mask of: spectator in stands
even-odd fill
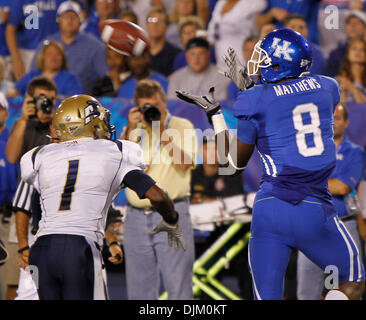
[[[14,87],[14,83],[6,79],[5,80],[6,68],[6,62],[4,58],[0,56],[0,92],[4,94],[6,94],[8,90]]]
[[[204,30],[202,21],[199,17],[193,16],[188,16],[181,19],[179,25],[179,34],[181,43],[181,47],[185,48],[188,41],[193,38],[198,37],[207,38],[207,34],[206,30]],[[181,68],[187,66],[187,63],[185,51],[180,51],[175,58],[173,67],[173,71],[176,71]],[[214,47],[210,45],[210,61],[214,64],[216,64],[215,54]]]
[[[117,19],[120,12],[119,0],[96,0],[95,3],[96,10],[95,13],[91,14],[86,21],[82,24],[81,30],[92,34],[99,39],[101,36],[99,32],[98,25],[101,22],[108,19]]]
[[[143,0],[120,0],[120,6],[121,12],[128,11],[133,11],[137,16],[139,24],[142,28],[146,30],[146,18],[152,8],[159,8],[165,10],[169,15],[174,8],[175,1],[167,0],[153,0],[149,1]]]
[[[284,27],[288,28],[298,32],[307,39],[308,37],[308,33],[307,22],[304,17],[298,14],[293,14],[288,17],[285,22]],[[311,43],[313,59],[310,71],[311,74],[324,74],[326,62],[322,53],[321,49],[315,43]]]
[[[208,41],[215,47],[215,51],[217,64],[220,69],[225,69],[226,66],[221,57],[226,54],[228,47],[232,47],[237,52],[241,52],[243,42],[251,35],[256,33],[257,31],[255,20],[258,13],[265,9],[267,1],[263,0],[250,1],[244,0],[221,0],[217,2],[210,21],[208,25]],[[240,54],[239,59],[243,62]]]
[[[341,43],[345,43],[347,40],[347,36],[344,30],[346,30],[345,22],[347,17],[352,10],[364,11],[365,7],[363,0],[321,0],[320,2],[318,16],[318,22],[319,44],[326,59],[329,57],[330,52],[336,48]]]
[[[317,36],[317,22],[318,4],[318,0],[289,0],[285,1],[279,0],[267,0],[267,6],[264,11],[257,16],[257,23],[258,29],[261,29],[264,25],[269,24],[275,24],[276,28],[282,28],[287,18],[292,14],[299,14],[305,18],[307,22],[309,33],[309,41],[317,43],[318,41]]]
[[[361,247],[357,224],[357,216],[358,212],[347,207],[347,196],[353,191],[357,192],[357,188],[363,173],[365,161],[365,153],[361,147],[350,142],[344,134],[349,124],[348,117],[348,112],[345,105],[339,104],[336,108],[334,114],[334,140],[337,148],[336,166],[328,180],[329,191],[332,195],[332,199],[338,216],[345,226],[348,234],[347,238],[353,237],[350,241],[350,246],[355,246],[360,253]],[[298,284],[297,293],[299,300],[320,300],[324,284],[324,271],[306,257],[303,253],[299,252],[297,276]]]
[[[91,34],[79,32],[81,19],[80,21],[81,8],[77,3],[70,1],[65,1],[59,8],[57,12],[59,27],[60,31],[48,37],[48,40],[53,40],[62,44],[66,53],[67,61],[71,71],[77,76],[81,84],[85,94],[90,94],[96,81],[107,73],[108,69],[105,53],[105,45]],[[32,65],[32,69],[36,69],[36,62],[34,58]],[[37,49],[37,53],[42,49],[42,43]]]
[[[260,30],[259,39],[262,40],[263,40],[263,39],[267,34],[276,29],[276,26],[273,24],[267,24],[263,26],[262,27]]]
[[[51,41],[45,40],[42,48],[37,57],[37,63],[36,61],[37,70],[31,71],[22,77],[16,84],[14,89],[10,89],[6,94],[11,97],[22,95],[23,96],[26,92],[28,84],[33,78],[42,75],[51,79],[54,80],[57,86],[59,96],[68,96],[82,93],[82,88],[78,79],[73,73],[69,72],[65,52],[61,44],[55,41]]]
[[[158,72],[164,75],[164,76],[168,76],[172,73],[174,60],[176,56],[181,50],[167,41],[166,38],[166,33],[168,25],[168,16],[164,10],[158,8],[154,8],[149,13],[146,20],[147,24],[146,26],[148,34],[149,34],[151,43],[150,54],[152,62],[151,66],[153,70]]]
[[[244,63],[245,67],[247,62],[251,57],[254,49],[254,48],[259,39],[257,36],[251,36],[245,40],[243,44],[243,47],[241,53],[236,53],[239,54],[243,53]],[[231,81],[228,88],[228,99],[235,100],[239,92],[240,92],[238,88],[235,84],[235,83]]]
[[[132,74],[123,84],[118,91],[118,97],[121,97],[131,99],[133,98],[134,92],[138,82],[144,79],[149,79],[157,81],[161,85],[165,92],[167,92],[168,86],[168,79],[163,75],[151,69],[151,59],[149,53],[145,53],[140,56],[129,56],[127,59],[128,66]]]
[[[195,15],[201,19],[204,27],[206,26],[208,21],[210,17],[209,4],[209,0],[176,0],[175,3],[174,9],[170,16],[170,22],[177,24],[180,23],[180,19],[191,15]]]
[[[198,95],[205,95],[211,87],[215,87],[215,98],[218,100],[223,100],[227,99],[227,92],[230,80],[218,73],[218,68],[210,62],[210,58],[209,43],[205,40],[201,38],[193,38],[188,41],[186,48],[186,58],[189,65],[178,70],[171,75],[169,79],[168,96],[169,99],[177,99],[175,90],[183,90]]]
[[[348,46],[349,41],[355,38],[365,37],[366,33],[366,14],[360,11],[352,11],[347,17],[345,31],[346,31],[347,39],[346,41],[339,44],[337,48],[332,51],[329,56],[325,73],[325,75],[332,77],[337,75],[345,57]]]
[[[347,102],[366,103],[366,42],[362,39],[354,39],[349,42],[349,45],[346,52],[345,59],[341,67],[337,80],[339,82],[341,94],[341,103]]]
[[[107,47],[106,52],[106,58],[109,70],[105,76],[97,81],[93,89],[92,94],[94,96],[100,97],[105,96],[109,96],[113,97],[117,96],[119,89],[131,74],[127,62],[127,56],[121,54]]]
[[[166,35],[167,42],[168,41],[179,48],[181,44],[179,34],[179,25],[182,18],[190,16],[196,16],[200,18],[202,22],[202,29],[207,23],[209,17],[209,13],[207,0],[203,1],[193,0],[176,0],[175,8],[173,12],[170,16],[169,23]],[[183,49],[185,48],[181,47]]]
[[[57,91],[57,86],[54,81],[44,76],[40,76],[32,79],[29,83],[27,89],[26,96],[23,103],[21,117],[15,121],[11,129],[11,133],[6,148],[6,155],[9,162],[14,163],[18,162],[23,154],[36,146],[48,143],[50,139],[46,136],[50,134],[50,128],[54,113],[53,108],[56,101]],[[45,112],[42,108],[36,108],[35,99],[39,98],[41,94],[45,95],[50,100],[51,112],[49,113]]]
[[[60,4],[66,0],[57,0],[53,1],[43,0],[32,0],[20,1],[11,1],[10,13],[11,12],[9,21],[6,28],[6,41],[11,55],[13,72],[16,80],[19,80],[24,74],[30,70],[31,62],[35,53],[35,50],[41,41],[51,34],[57,31],[56,12]],[[34,10],[34,6],[37,7],[37,11]]]
[[[123,20],[124,21],[128,21],[138,25],[138,18],[136,14],[133,11],[129,10],[125,10],[127,11],[122,11],[119,15],[119,19]]]
[[[6,26],[10,17],[10,12],[11,0],[1,0],[0,3],[0,58],[2,57],[6,62],[6,71],[4,74],[5,79],[10,80],[12,80],[11,73],[10,75],[11,67],[11,58],[9,50],[6,41]]]

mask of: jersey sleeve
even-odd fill
[[[344,163],[343,167],[339,174],[336,178],[341,181],[347,185],[352,189],[356,188],[362,178],[362,175],[364,171],[365,156],[365,152],[360,148],[356,148],[348,157],[348,161]]]
[[[258,111],[256,107],[256,102],[259,91],[255,86],[247,91],[240,93],[234,105],[234,117],[238,118],[237,131],[238,129],[237,136],[240,141],[247,144],[255,144],[257,136],[258,125],[257,121],[258,117]]]
[[[239,118],[238,120],[237,129],[237,138],[242,142],[246,144],[255,144],[256,142],[257,135],[257,131],[255,126],[253,122],[250,121],[243,118]]]
[[[124,185],[129,188],[136,192],[140,199],[144,199],[146,193],[152,186],[156,184],[156,181],[146,174],[141,170],[132,170],[127,173],[124,177],[123,181],[123,185]]]
[[[34,155],[35,151],[39,148],[35,147],[23,155],[20,161],[20,163],[21,179],[25,181],[29,184],[33,184],[34,181],[37,175],[38,170],[37,169],[37,165],[38,161],[36,161],[36,157]]]
[[[143,171],[146,167],[143,154],[143,151],[139,144],[130,141],[124,140],[120,142],[122,142],[122,164],[121,168],[122,180],[125,175],[130,171],[135,170]]]

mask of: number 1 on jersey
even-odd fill
[[[61,196],[60,206],[59,207],[59,211],[65,211],[70,210],[71,206],[72,194],[75,190],[75,185],[77,178],[78,171],[79,165],[79,160],[72,160],[68,161],[69,165],[67,174],[66,181],[63,192]]]

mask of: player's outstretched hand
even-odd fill
[[[198,106],[205,111],[207,116],[210,123],[212,123],[212,121],[211,117],[220,110],[220,106],[219,102],[216,101],[214,97],[214,87],[211,87],[207,95],[203,96],[194,95],[190,93],[183,91],[178,90],[177,89],[176,94],[178,98],[189,103],[194,104]]]
[[[232,80],[236,85],[240,91],[244,91],[253,86],[255,84],[247,72],[247,68],[241,64],[234,49],[230,46],[227,51],[227,55],[223,55],[223,60],[229,69],[228,73],[219,69],[219,73]]]
[[[167,232],[168,236],[168,243],[169,247],[174,245],[175,249],[178,250],[180,246],[185,250],[186,250],[186,246],[181,227],[180,227],[178,223],[174,225],[169,224],[163,220],[150,232],[150,236],[156,234],[160,232]]]

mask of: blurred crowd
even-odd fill
[[[366,101],[366,44],[366,14],[363,0],[326,0],[294,1],[260,0],[255,1],[241,0],[80,0],[67,1],[63,0],[0,0],[0,91],[8,97],[24,96],[27,85],[33,77],[43,75],[54,80],[58,88],[58,95],[62,97],[80,93],[92,94],[99,97],[104,96],[131,98],[137,82],[142,79],[157,79],[167,93],[169,99],[175,99],[174,90],[183,89],[199,94],[205,93],[209,86],[215,85],[218,98],[222,100],[235,98],[237,92],[233,84],[217,74],[217,70],[225,67],[222,57],[230,45],[239,53],[239,58],[244,64],[250,57],[255,43],[275,28],[286,27],[298,31],[313,44],[313,65],[310,72],[334,77],[338,80],[342,93],[342,102],[351,101],[362,103]],[[122,19],[138,24],[147,31],[151,41],[151,53],[138,57],[126,57],[106,48],[101,39],[98,24],[107,19]]]

